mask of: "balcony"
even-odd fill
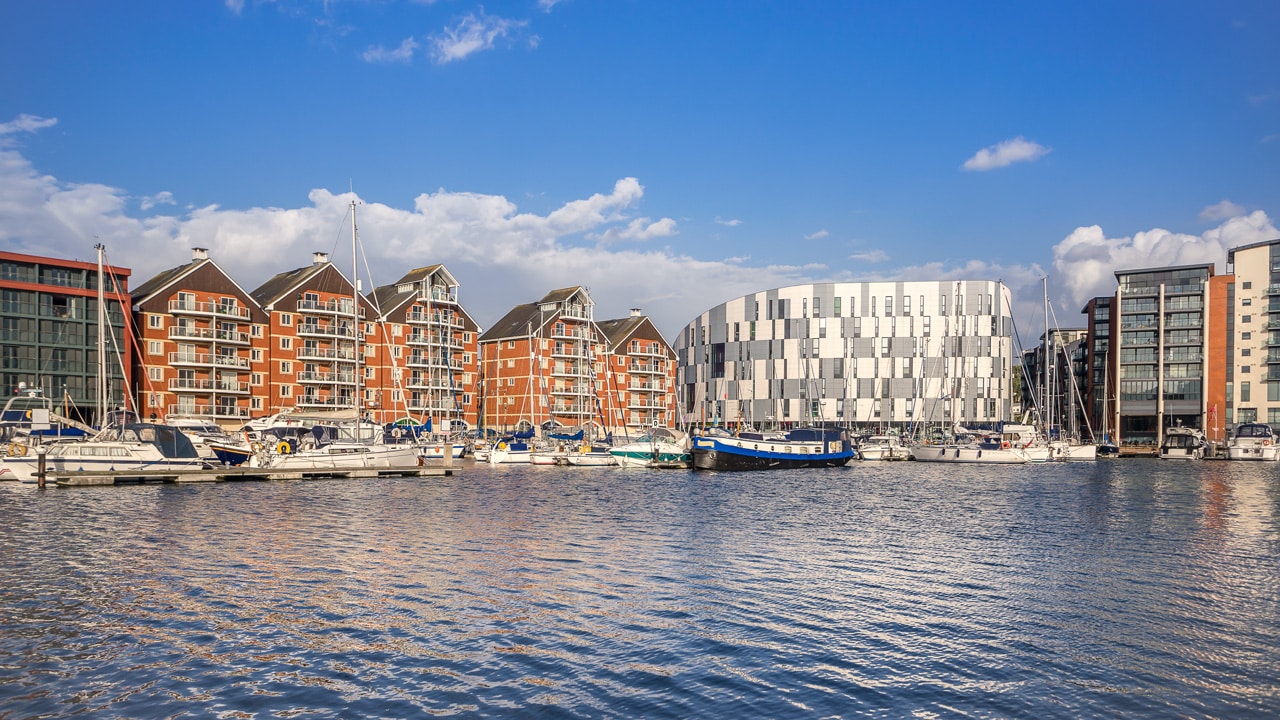
[[[1199,295],[1204,293],[1204,283],[1192,283],[1194,284],[1165,286],[1165,295],[1181,295],[1192,294]]]
[[[553,395],[584,396],[592,394],[590,387],[585,384],[553,384],[549,394]]]
[[[252,415],[249,407],[197,405],[193,406],[183,405],[168,405],[167,415],[191,416],[236,419],[249,419]]]
[[[659,402],[653,399],[647,399],[642,398],[638,399],[633,398],[627,405],[628,409],[635,410],[665,410],[667,405],[663,402]]]
[[[295,399],[295,407],[322,408],[339,408],[348,409],[352,407],[353,402],[350,397],[323,397],[303,394]]]
[[[589,404],[583,403],[561,403],[553,402],[550,406],[550,410],[552,414],[557,415],[581,416],[588,417],[594,414],[594,410]]]
[[[250,391],[249,382],[204,379],[182,378],[175,378],[168,381],[168,389],[172,392],[226,393],[244,394]]]
[[[554,377],[590,377],[592,374],[590,367],[584,363],[583,364],[558,362],[553,364],[550,374]]]
[[[578,346],[568,343],[556,343],[551,349],[550,355],[554,358],[571,358],[587,360],[591,355],[585,346]]]
[[[438,334],[416,333],[417,332],[408,334],[406,340],[406,344],[411,346],[426,347],[446,347],[452,350],[458,351],[462,351],[463,347],[461,339],[450,336],[443,336]]]
[[[303,323],[296,326],[296,333],[300,336],[311,336],[345,338],[350,339],[354,338],[354,330],[350,327],[333,324]]]
[[[353,314],[351,301],[340,302],[336,300],[323,301],[302,299],[298,301],[297,310],[301,313],[320,313],[334,315],[339,315],[350,318]],[[359,319],[365,318],[365,312],[362,307],[359,312]]]
[[[658,350],[648,349],[629,351],[628,354],[633,357],[646,357],[660,359],[667,359],[668,356],[664,349],[659,348]]]
[[[411,375],[405,384],[407,388],[414,390],[428,390],[445,392],[447,391],[451,392],[454,388],[455,383],[451,383],[450,379],[446,377],[426,375]]]
[[[323,348],[306,346],[296,349],[296,359],[301,360],[330,360],[354,362],[355,358],[354,350],[347,348]]]
[[[1166,337],[1164,344],[1165,346],[1176,345],[1203,345],[1203,336],[1197,335],[1192,336],[1178,337]]]
[[[205,353],[185,353],[175,352],[168,354],[168,363],[172,366],[197,366],[206,367],[210,366],[243,369],[248,369],[250,365],[250,360],[236,356],[228,356]]]
[[[298,383],[321,384],[331,385],[334,384],[342,384],[355,385],[355,373],[341,373],[306,371],[297,373],[296,378]]]
[[[411,312],[407,316],[407,321],[412,324],[422,324],[439,327],[456,329],[460,330],[464,327],[461,318],[455,316],[450,313],[433,313]]]
[[[667,375],[666,364],[653,363],[632,363],[628,368],[628,372],[635,374],[648,374]]]
[[[242,306],[219,303],[172,300],[168,304],[169,313],[173,315],[193,315],[226,317],[244,320],[249,320],[251,316],[250,309]]]
[[[1122,296],[1126,297],[1135,296],[1153,296],[1158,295],[1160,286],[1148,285],[1142,286],[1122,287],[1120,292]]]
[[[432,286],[431,288],[419,290],[418,300],[436,303],[444,303],[457,304],[457,288],[451,289],[441,286]]]
[[[592,308],[583,306],[566,306],[559,309],[560,315],[563,318],[569,319],[592,320]]]
[[[414,353],[409,355],[406,360],[406,366],[411,367],[438,368],[448,368],[460,372],[462,369],[462,364],[459,359],[441,355],[430,355]]]
[[[666,383],[654,381],[642,381],[633,379],[625,388],[631,391],[658,392],[666,392]]]
[[[562,325],[553,326],[551,334],[552,339],[570,340],[574,341],[585,340],[589,341],[593,339],[592,334],[586,327],[566,327]]]
[[[191,327],[178,325],[168,328],[168,337],[172,340],[195,340],[205,342],[223,342],[246,345],[250,343],[250,334],[243,332],[217,330],[210,328]]]

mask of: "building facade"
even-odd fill
[[[1116,370],[1110,365],[1114,358],[1110,350],[1114,340],[1111,316],[1114,297],[1104,296],[1091,299],[1082,310],[1087,319],[1087,332],[1082,346],[1084,367],[1081,376],[1081,388],[1091,425],[1098,440],[1113,439],[1114,427],[1111,412],[1116,385]]]
[[[1118,307],[1118,334],[1114,349],[1118,383],[1113,422],[1120,445],[1158,445],[1168,427],[1178,426],[1198,428],[1210,434],[1217,417],[1209,417],[1212,369],[1225,362],[1225,353],[1217,358],[1210,353],[1210,341],[1215,332],[1225,338],[1226,307],[1213,303],[1213,264],[1115,272],[1118,288],[1114,307]]]
[[[191,262],[158,274],[134,290],[132,312],[140,337],[137,366],[139,415],[159,419],[174,416],[203,417],[233,429],[266,410],[265,392],[268,365],[265,360],[269,344],[265,314],[259,304],[209,257],[206,249],[194,248]]]
[[[1224,422],[1228,427],[1247,422],[1264,422],[1280,429],[1280,239],[1237,247],[1228,252],[1227,266],[1234,280],[1229,292],[1228,332],[1225,352],[1229,360],[1224,369]]]
[[[609,355],[607,371],[610,375],[612,392],[607,393],[605,406],[609,408],[610,426],[628,431],[639,431],[652,426],[673,427],[676,419],[675,400],[675,353],[649,318],[638,309],[632,309],[628,318],[600,321],[597,326],[606,338]]]
[[[420,423],[431,417],[434,427],[442,427],[442,421],[460,422],[469,429],[478,423],[478,345],[479,327],[458,301],[459,283],[443,265],[438,264],[412,270],[393,284],[377,288],[368,299],[378,310],[384,341],[369,364],[377,370],[368,379],[378,390],[379,419],[383,422],[392,422],[407,416]]]
[[[892,425],[905,430],[913,426],[995,422],[1009,419],[1012,402],[1013,348],[1009,289],[998,281],[835,282],[799,285],[753,293],[712,308],[687,325],[676,340],[677,390],[685,420],[695,423],[738,425],[789,425],[819,422],[861,426]]]
[[[96,406],[104,403],[108,411],[126,406],[132,410],[132,357],[134,350],[128,310],[129,269],[104,264],[100,280],[97,263],[41,257],[0,251],[0,379],[11,394],[21,386],[46,393],[70,417],[87,423],[100,423]],[[101,325],[109,330],[100,343],[98,295],[100,288],[106,301]]]

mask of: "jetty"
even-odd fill
[[[47,483],[65,487],[110,486],[120,484],[146,484],[150,483],[173,484],[256,481],[343,479],[360,479],[390,477],[420,478],[453,476],[459,468],[446,466],[412,466],[408,467],[360,468],[325,468],[274,470],[269,468],[224,467],[193,471],[153,470],[133,470],[60,473],[48,472],[46,478]]]

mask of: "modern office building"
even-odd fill
[[[103,403],[108,411],[131,405],[133,334],[129,327],[128,269],[104,264],[100,283],[98,263],[58,259],[0,251],[0,379],[9,394],[23,385],[30,391],[42,391],[74,419],[97,424],[100,420],[96,408]],[[104,295],[105,314],[101,324],[109,330],[103,342],[99,341],[99,289]]]
[[[1116,271],[1119,333],[1114,348],[1119,393],[1114,406],[1114,423],[1121,446],[1158,445],[1166,428],[1177,426],[1200,428],[1213,440],[1215,427],[1221,433],[1226,384],[1214,381],[1224,366],[1227,329],[1226,297],[1231,277],[1215,278],[1213,264]],[[1221,345],[1224,353],[1215,354],[1210,350]]]
[[[1237,247],[1228,252],[1227,267],[1234,277],[1229,297],[1228,332],[1226,337],[1224,379],[1226,388],[1224,422],[1228,427],[1247,422],[1264,422],[1280,429],[1280,239]]]
[[[907,281],[899,282],[846,282],[798,285],[748,294],[706,311],[689,323],[676,340],[678,397],[687,420],[695,423],[737,425],[792,425],[821,422],[863,426],[947,426],[1008,420],[1011,414],[1013,361],[1010,291],[999,281]]]
[[[1087,319],[1087,332],[1082,346],[1084,367],[1081,376],[1081,388],[1090,423],[1098,440],[1114,437],[1114,427],[1111,411],[1113,407],[1116,384],[1116,370],[1111,364],[1114,359],[1110,351],[1114,339],[1111,315],[1114,297],[1104,296],[1091,299],[1082,310]]]

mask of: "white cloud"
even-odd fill
[[[667,217],[653,223],[648,217],[634,219],[625,226],[608,228],[602,233],[588,233],[587,238],[597,240],[606,245],[626,240],[646,241],[656,238],[672,236],[677,233],[675,220]]]
[[[471,13],[464,17],[453,27],[447,27],[440,33],[430,37],[433,61],[439,64],[444,64],[465,58],[473,53],[494,48],[496,41],[507,38],[510,34],[526,26],[528,22],[485,15],[482,9],[479,14]]]
[[[1020,162],[1032,162],[1049,153],[1051,149],[1020,136],[1004,141],[980,150],[963,164],[963,169],[973,171],[985,171],[1003,167]]]
[[[163,191],[152,196],[145,196],[140,199],[139,204],[140,209],[146,211],[152,209],[158,205],[164,204],[171,205],[175,204],[172,193],[168,191]]]
[[[721,219],[720,217],[716,217],[714,221],[719,224],[731,227],[736,227],[744,223],[739,219]]]
[[[821,239],[829,236],[829,231],[822,229],[811,234],[803,236],[805,240],[810,240]]]
[[[245,4],[245,0],[226,0],[226,7],[233,13],[239,15],[242,11]]]
[[[563,0],[538,0],[538,6],[542,11],[549,13],[553,8]]]
[[[33,133],[41,129],[53,126],[58,122],[56,118],[44,118],[27,114],[22,114],[9,123],[0,124],[0,147],[4,147],[12,143],[7,137],[19,133]]]
[[[869,263],[879,263],[888,261],[890,259],[888,254],[881,250],[873,250],[865,252],[856,253],[849,256],[850,260]]]
[[[397,49],[388,50],[379,45],[368,48],[362,55],[364,61],[372,63],[406,63],[410,62],[419,45],[412,37],[407,37]]]
[[[1053,247],[1053,265],[1056,283],[1060,285],[1077,310],[1090,298],[1115,293],[1115,271],[1170,266],[1215,263],[1222,272],[1228,250],[1241,245],[1275,239],[1280,236],[1266,213],[1260,211],[1229,218],[1216,227],[1200,235],[1176,233],[1159,228],[1137,233],[1130,237],[1108,238],[1099,226],[1079,227]]]
[[[1245,208],[1228,200],[1224,199],[1219,203],[1205,207],[1200,214],[1200,219],[1211,221],[1223,220],[1243,215],[1247,212]]]

